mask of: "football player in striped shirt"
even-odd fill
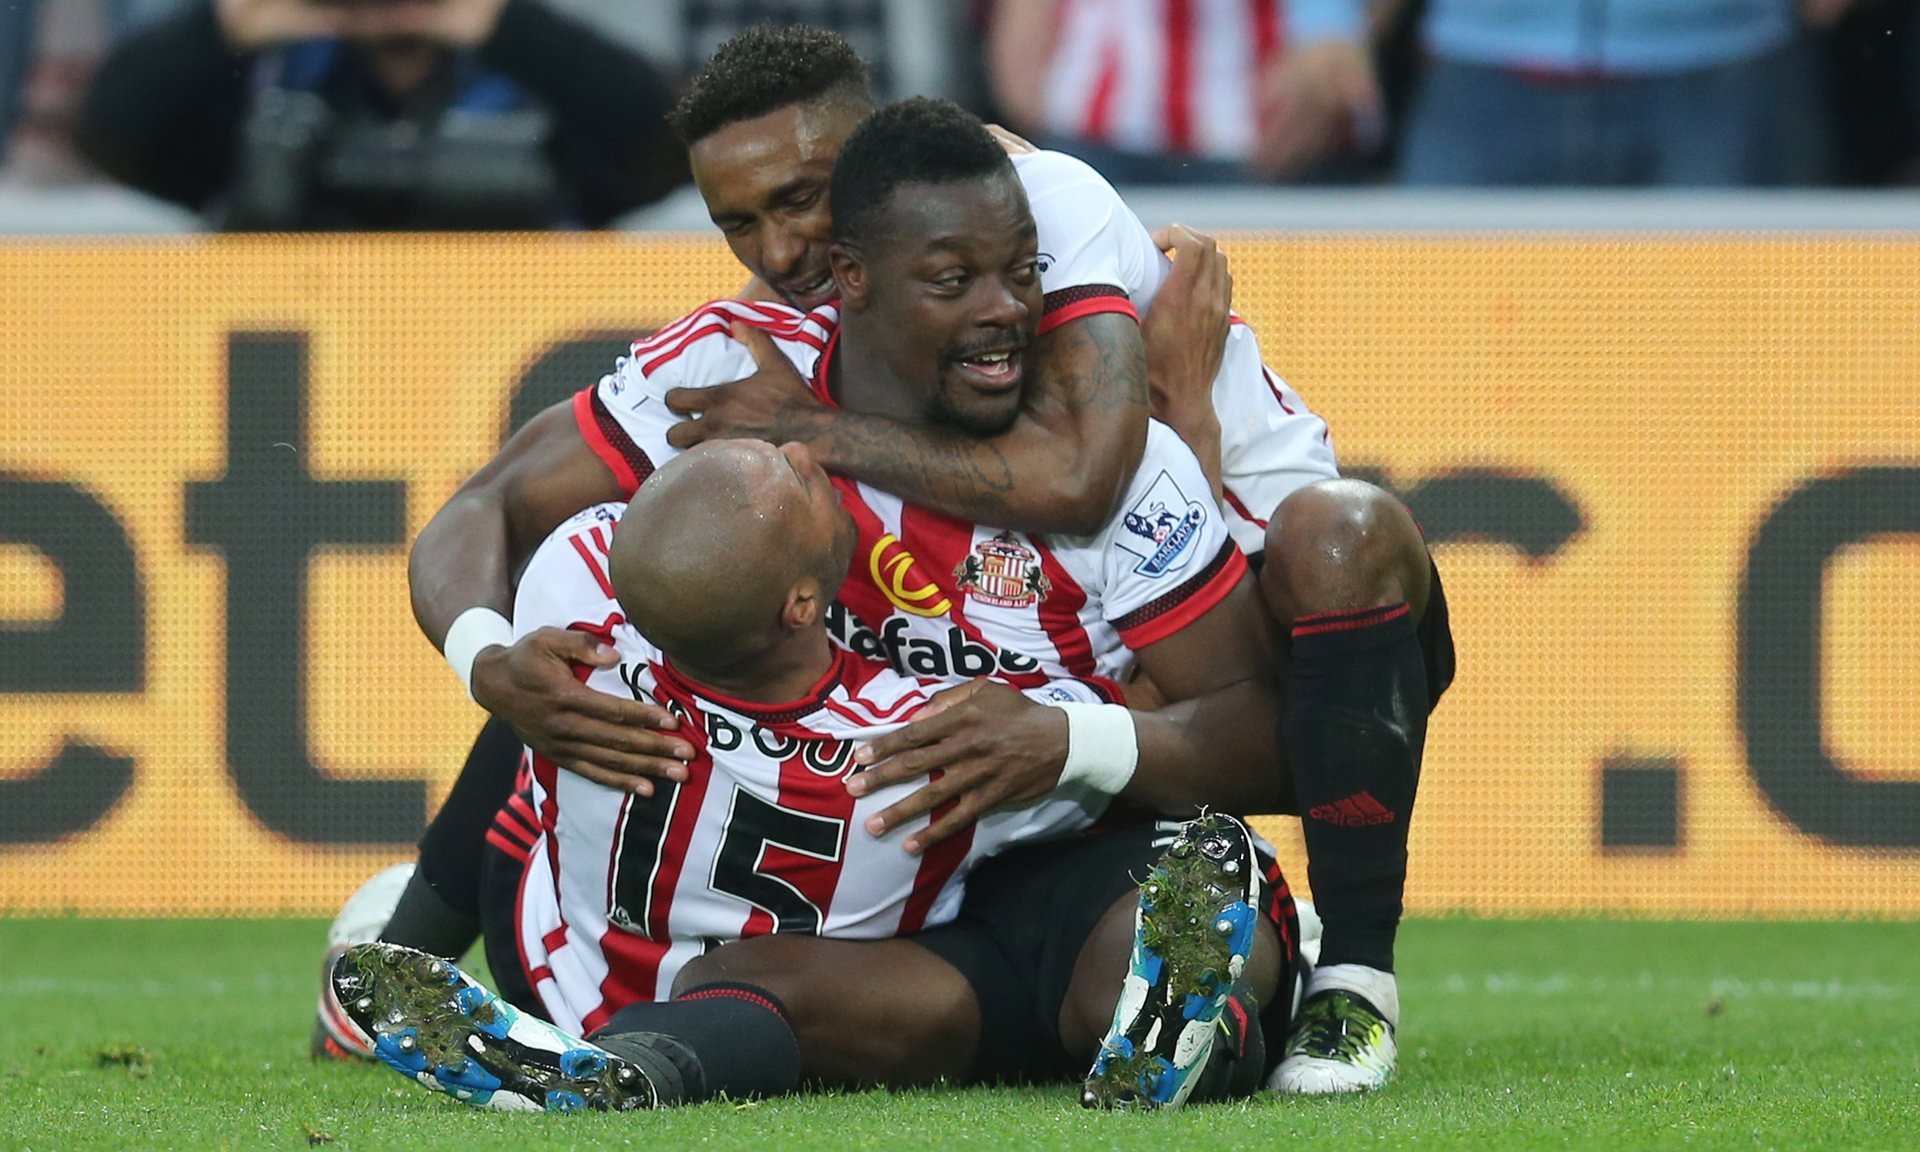
[[[915,857],[900,850],[905,831],[869,838],[856,827],[912,786],[853,792],[854,746],[899,726],[941,686],[832,644],[825,615],[857,545],[856,527],[828,478],[802,446],[719,440],[666,463],[626,506],[601,504],[570,519],[532,557],[515,606],[523,628],[563,625],[596,637],[619,653],[617,666],[583,671],[590,688],[671,707],[695,734],[687,780],[645,797],[592,782],[534,756],[530,805],[538,830],[508,900],[488,908],[488,958],[505,1000],[469,980],[448,962],[388,944],[349,948],[332,977],[344,1018],[384,1062],[426,1086],[477,1106],[511,1110],[623,1109],[786,1092],[800,1085],[804,1042],[779,993],[762,983],[702,976],[732,940],[774,933],[808,938],[796,954],[843,964],[826,986],[850,998],[866,994],[858,972],[877,973],[937,1008],[965,946],[992,948],[976,926],[955,924],[967,872],[1005,846],[1084,831],[1112,800],[1099,781],[1079,780],[980,818],[957,851]],[[1152,911],[1174,924],[1200,919],[1196,942],[1221,958],[1200,990],[1212,1011],[1186,1012],[1188,979],[1144,1017],[1150,1026],[1175,1009],[1163,1050],[1191,1031],[1201,1051],[1152,1078],[1157,1102],[1177,1103],[1197,1087],[1230,993],[1252,1006],[1291,986],[1296,925],[1282,884],[1260,899],[1245,829],[1216,816],[1176,838],[1162,875],[1221,881],[1185,907],[1175,879],[1162,879]],[[1105,933],[1075,966],[1071,979],[1113,999],[1126,937]],[[1041,706],[1099,705],[1102,689],[1058,678],[1025,690]],[[1228,1091],[1245,1050],[1221,1045],[1214,1092]],[[1106,858],[1128,832],[1115,828],[1078,854]],[[1121,1059],[1112,1061],[1117,1090],[1132,1093],[1141,1083]],[[972,966],[964,975],[1023,985],[1025,975]],[[946,1042],[963,1048],[977,1028],[951,1018]],[[869,942],[832,952],[813,935]],[[1258,1085],[1258,1060],[1238,1080],[1241,1095]],[[1018,1068],[1024,1054],[997,1052],[996,1070]],[[885,1069],[892,1083],[910,1080],[908,1069]]]

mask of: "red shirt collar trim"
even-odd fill
[[[739,714],[763,723],[785,723],[795,721],[820,709],[845,677],[848,652],[834,647],[831,665],[802,698],[790,702],[767,703],[740,700],[694,681],[675,667],[671,659],[662,654],[658,677],[680,692],[717,704]]]

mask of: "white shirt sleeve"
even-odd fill
[[[534,552],[520,578],[512,612],[516,640],[543,627],[567,628],[580,623],[600,625],[620,609],[611,589],[606,553],[626,506],[618,502],[591,506],[562,523]]]
[[[1233,539],[1243,552],[1254,553],[1264,549],[1265,525],[1283,499],[1305,485],[1339,476],[1335,453],[1326,422],[1309,408],[1299,394],[1264,366],[1252,328],[1236,323],[1230,329],[1222,364],[1211,393],[1220,422],[1224,513]]]
[[[1115,311],[1137,316],[1136,307],[1143,308],[1162,278],[1160,256],[1147,229],[1105,179],[1082,161],[1062,153],[1045,151],[1014,156],[1015,166],[1025,188],[1038,232],[1042,283],[1047,303],[1040,329],[1043,333],[1073,318],[1099,311]]]
[[[716,300],[635,343],[598,384],[575,395],[575,422],[586,441],[630,494],[657,468],[680,453],[666,440],[667,432],[683,418],[668,410],[664,399],[671,389],[712,387],[747,378],[757,370],[750,351],[731,337],[731,324],[740,322],[764,329],[803,374],[809,373],[831,334],[832,313],[826,309],[805,315],[780,305]]]
[[[1211,498],[1211,488],[1195,456],[1169,427],[1153,420],[1143,457],[1119,512],[1107,525],[1100,541],[1105,580],[1101,611],[1129,648],[1138,649],[1167,636],[1221,602],[1246,569],[1244,558],[1230,545],[1224,516]]]

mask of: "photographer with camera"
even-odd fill
[[[87,95],[77,138],[84,153],[121,182],[203,213],[211,225],[228,231],[499,230],[606,226],[616,216],[663,196],[685,177],[685,157],[663,122],[674,93],[647,60],[535,0],[200,0],[122,43],[102,64]]]

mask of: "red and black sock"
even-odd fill
[[[591,1039],[603,1048],[648,1067],[663,1057],[671,1063],[679,1081],[678,1096],[664,1103],[698,1103],[723,1094],[732,1099],[773,1096],[793,1091],[799,1086],[801,1069],[798,1045],[783,1004],[770,991],[747,983],[714,982],[691,989],[670,1001],[636,1003],[622,1008]],[[657,1073],[649,1070],[663,1096],[675,1095]]]
[[[1320,966],[1354,962],[1392,972],[1394,939],[1402,913],[1407,861],[1408,825],[1414,803],[1430,703],[1423,653],[1409,605],[1403,603],[1354,611],[1304,616],[1294,623],[1281,737],[1296,784],[1308,857],[1308,873],[1316,907],[1325,925]]]

